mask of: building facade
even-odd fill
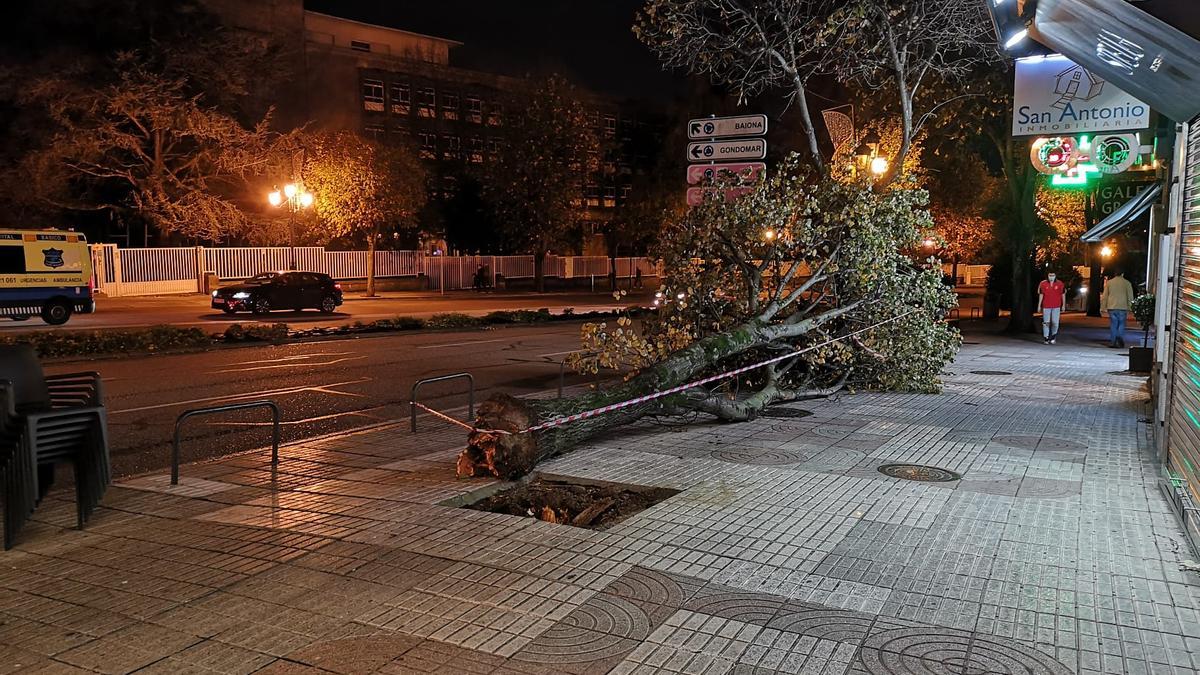
[[[207,1],[235,29],[260,33],[275,40],[304,45],[294,66],[300,75],[286,98],[278,103],[278,118],[291,127],[303,123],[320,130],[351,130],[380,142],[409,144],[428,165],[433,203],[453,199],[465,177],[486,169],[506,144],[506,129],[519,109],[519,98],[533,86],[533,81],[454,65],[456,41],[304,10],[299,0],[256,0],[251,2]],[[636,173],[650,170],[665,126],[664,117],[642,103],[579,92],[588,109],[596,135],[606,149],[605,156],[588,163],[600,169],[579,178],[584,188],[587,231],[582,233],[581,252],[595,252],[605,246],[595,237],[600,225],[613,217],[619,205],[630,196]]]

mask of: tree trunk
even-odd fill
[[[536,292],[541,293],[545,292],[545,276],[544,265],[547,254],[546,251],[539,248],[534,254],[535,276],[534,275]]]
[[[609,260],[609,270],[608,274],[610,290],[614,292],[617,291],[617,280],[616,261],[618,250],[616,243],[610,241],[608,246]]]
[[[1037,174],[1027,169],[1022,175],[1018,206],[1015,217],[1019,219],[1017,235],[1011,243],[1011,250],[1013,266],[1013,288],[1012,309],[1007,331],[1011,333],[1026,333],[1034,330],[1034,309],[1031,288],[1031,281],[1034,264],[1032,260],[1033,248],[1033,237],[1037,222],[1035,205],[1037,182]]]
[[[459,477],[487,475],[511,479],[529,472],[540,461],[566,451],[585,439],[615,428],[623,427],[656,410],[687,408],[684,393],[639,404],[539,432],[502,434],[490,430],[518,432],[559,417],[577,414],[685,384],[724,359],[778,340],[798,338],[862,305],[860,300],[793,323],[769,324],[766,314],[725,332],[706,337],[680,350],[631,379],[604,391],[591,391],[572,398],[526,401],[502,394],[495,395],[481,406],[474,425],[481,430],[470,433],[468,446],[459,456],[457,470]],[[763,399],[762,407],[777,399]]]
[[[1099,254],[1099,244],[1091,243],[1089,254],[1090,264],[1088,284],[1088,293],[1086,297],[1086,316],[1098,317],[1102,316],[1100,302],[1103,283],[1101,262]]]
[[[367,276],[366,283],[366,297],[375,297],[375,261],[376,239],[375,233],[373,230],[369,236],[367,251],[367,255],[366,272]]]

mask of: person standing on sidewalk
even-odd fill
[[[1132,285],[1123,275],[1122,271],[1116,270],[1113,275],[1106,283],[1101,298],[1101,309],[1108,312],[1110,327],[1110,347],[1125,347],[1124,336],[1127,314],[1130,310],[1134,294]]]
[[[1042,313],[1042,320],[1044,340],[1044,344],[1055,344],[1065,297],[1065,286],[1063,282],[1057,279],[1054,271],[1049,271],[1045,280],[1040,283],[1038,289],[1038,311]]]

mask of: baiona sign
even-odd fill
[[[1019,59],[1016,63],[1012,133],[1016,136],[1048,136],[1146,129],[1149,125],[1150,109],[1148,105],[1067,58],[1056,56]]]
[[[692,162],[720,161],[725,160],[763,159],[766,155],[766,142],[762,139],[747,139],[741,140],[689,143],[687,147],[687,159]]]
[[[690,120],[688,126],[688,139],[735,137],[740,136],[760,136],[766,134],[768,126],[767,116],[759,114],[733,117],[718,117],[694,119]]]

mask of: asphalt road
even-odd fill
[[[0,333],[36,330],[59,330],[113,328],[132,328],[163,324],[208,327],[217,332],[234,323],[283,322],[293,326],[309,328],[371,321],[403,315],[425,317],[440,313],[455,312],[480,315],[499,310],[548,308],[556,314],[569,307],[578,311],[605,310],[646,302],[654,291],[643,290],[618,302],[610,292],[528,293],[478,293],[470,291],[451,291],[444,295],[427,292],[389,292],[375,298],[365,298],[357,293],[348,293],[344,304],[334,314],[324,315],[314,310],[274,312],[264,317],[242,312],[231,316],[211,308],[209,296],[198,294],[125,298],[97,298],[97,313],[86,315],[75,315],[63,327],[50,327],[36,317],[22,322],[0,320]]]
[[[104,382],[114,474],[123,475],[168,466],[173,425],[178,415],[186,409],[266,398],[277,400],[283,415],[282,438],[286,442],[385,421],[407,420],[410,388],[420,378],[467,370],[475,376],[477,402],[499,390],[518,395],[556,389],[561,358],[579,347],[579,324],[573,322],[533,327],[506,327],[483,331],[411,333],[266,346],[215,349],[201,353],[59,363],[46,367],[52,373],[99,370]],[[190,420],[185,429],[184,462],[268,445],[270,438],[269,412],[260,410]],[[466,385],[461,381],[423,386],[421,400],[438,409],[466,406]],[[585,382],[584,378],[568,373],[567,384]],[[443,423],[422,416],[422,425]]]

